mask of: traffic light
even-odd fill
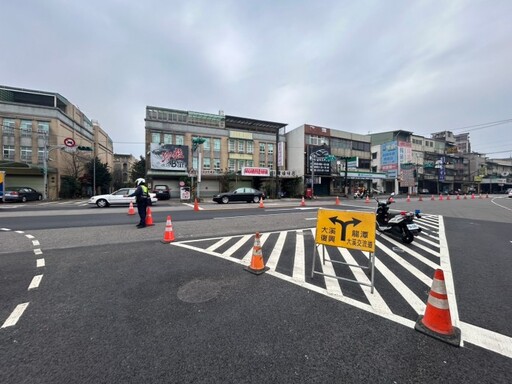
[[[93,151],[93,149],[91,147],[87,146],[78,146],[77,149],[83,151]]]

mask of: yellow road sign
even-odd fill
[[[350,249],[357,249],[362,251],[375,252],[375,247],[376,217],[374,213],[351,211],[329,210],[319,209],[317,217],[316,237],[315,240],[317,244],[322,244],[330,246],[339,247]]]

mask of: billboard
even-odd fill
[[[151,170],[163,170],[172,171],[187,172],[188,166],[188,146],[165,144],[161,145],[156,143],[152,143],[150,148],[151,152]]]
[[[391,141],[381,145],[381,171],[386,172],[389,178],[393,178],[397,177],[398,165],[398,147],[396,141]]]
[[[330,155],[330,148],[323,146],[317,146],[309,145],[307,150],[308,154],[308,173],[311,173],[312,168],[316,176],[323,175],[331,175],[331,161],[328,159]]]

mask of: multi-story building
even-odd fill
[[[302,185],[306,190],[310,189],[315,196],[338,194],[349,194],[359,187],[372,188],[372,181],[382,176],[371,172],[370,136],[362,135],[308,124],[304,124],[286,133],[287,155],[287,163],[295,175],[303,180]]]
[[[83,166],[96,155],[105,163],[112,167],[113,163],[113,142],[97,123],[92,121],[74,105],[61,95],[56,93],[0,86],[0,136],[2,140],[2,151],[0,155],[0,170],[6,171],[6,185],[30,186],[40,191],[50,199],[58,199],[64,177],[84,172]],[[78,146],[91,148],[91,151],[82,152],[77,150]],[[89,187],[92,193],[93,183]]]
[[[114,154],[113,179],[113,185],[115,189],[117,189],[123,186],[128,186],[133,183],[131,176],[131,172],[135,163],[138,161],[132,154]]]
[[[272,171],[285,171],[283,148],[284,135],[280,132],[287,124],[227,115],[222,112],[214,114],[147,106],[145,122],[146,138],[146,175],[151,185],[166,184],[171,188],[171,196],[180,196],[180,188],[190,183],[194,189],[191,196],[208,197],[234,187],[246,186],[264,190],[269,195],[275,194],[279,184],[280,173]]]

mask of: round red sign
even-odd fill
[[[76,144],[74,139],[72,138],[65,138],[64,140],[64,144],[68,147],[74,147]]]

